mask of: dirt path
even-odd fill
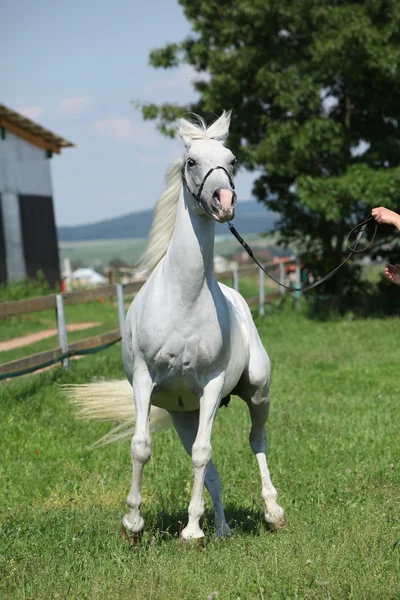
[[[58,333],[57,329],[50,329],[20,337],[0,342],[0,352],[10,350],[32,344],[38,341],[52,337],[57,335]],[[95,322],[85,322],[83,323],[79,323],[67,325],[67,331],[70,332],[83,330],[98,326],[102,323]]]

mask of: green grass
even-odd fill
[[[245,298],[250,298],[255,297],[259,295],[259,278],[258,273],[251,275],[245,275],[240,277],[239,284],[239,291],[241,295]],[[279,291],[279,287],[275,284],[268,281],[265,284],[265,295],[267,295]],[[218,281],[232,287],[232,278],[227,279],[222,279]]]
[[[191,466],[173,430],[153,435],[153,457],[144,470],[143,513],[147,526],[141,545],[132,548],[120,541],[120,524],[130,483],[129,442],[89,452],[86,447],[109,429],[109,424],[78,421],[60,392],[59,383],[90,381],[94,376],[123,377],[119,346],[73,363],[71,374],[58,369],[1,384],[0,491],[0,599],[207,599],[215,591],[222,600],[253,599],[391,599],[400,598],[399,437],[399,319],[313,322],[294,314],[271,313],[257,325],[273,363],[272,406],[268,428],[270,443],[268,458],[272,478],[287,513],[288,529],[274,535],[264,528],[258,469],[248,443],[249,419],[245,405],[237,398],[219,412],[213,430],[213,457],[221,473],[227,517],[234,534],[229,541],[213,541],[213,517],[208,497],[203,525],[207,536],[203,550],[181,545],[177,539],[181,521],[185,524],[191,484]]]
[[[94,301],[65,307],[66,324],[89,322],[99,323],[97,327],[68,333],[68,341],[72,342],[112,330],[118,328],[118,319],[116,303],[116,299],[105,299],[105,302]],[[0,335],[0,341],[12,339],[29,334],[56,328],[56,315],[55,310],[49,310],[1,320]],[[12,350],[1,352],[0,357],[2,363],[14,360],[38,352],[53,348],[58,346],[58,335]]]

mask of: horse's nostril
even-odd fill
[[[211,203],[211,207],[212,211],[216,214],[218,214],[220,209],[221,209],[221,205],[218,199],[214,197]]]
[[[218,201],[220,200],[220,189],[216,189],[218,190],[215,190],[213,194],[213,198]]]

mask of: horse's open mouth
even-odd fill
[[[230,221],[234,218],[235,209],[233,208],[229,210],[223,210],[215,211],[214,208],[211,215],[217,222],[224,223]]]

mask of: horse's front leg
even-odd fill
[[[151,396],[153,388],[153,383],[147,371],[146,369],[134,372],[133,379],[133,392],[136,414],[135,431],[131,445],[132,469],[132,482],[129,494],[127,500],[129,511],[123,518],[123,537],[129,536],[134,542],[144,528],[144,521],[141,515],[140,510],[142,499],[141,489],[142,481],[142,474],[144,466],[150,459],[151,455],[151,441],[149,423],[149,418],[151,403]]]
[[[215,533],[216,537],[228,537],[231,532],[225,517],[222,500],[222,489],[220,476],[216,467],[211,460],[205,473],[205,485],[211,497],[214,507],[216,523],[216,529]],[[191,456],[193,445],[198,431],[199,421],[199,410],[186,412],[170,412],[175,428],[186,451]]]
[[[189,505],[188,514],[188,525],[181,531],[181,536],[184,540],[204,538],[204,534],[199,524],[200,519],[203,515],[204,509],[203,489],[206,471],[211,459],[212,448],[211,447],[211,435],[212,427],[220,402],[223,383],[223,377],[221,376],[209,382],[205,387],[202,398],[200,400],[200,406],[199,425],[196,437],[192,449],[192,460],[194,475],[194,480],[191,500]]]

